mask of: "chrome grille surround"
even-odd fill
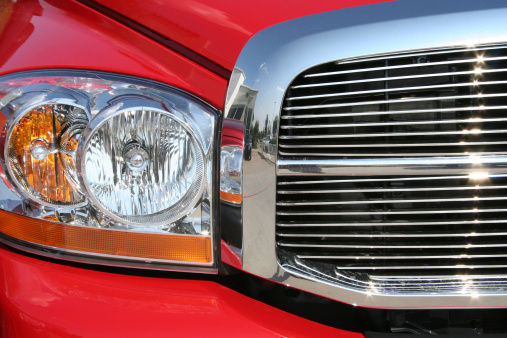
[[[329,276],[349,279],[349,285],[356,281],[356,287],[396,294],[429,292],[434,284],[434,292],[461,293],[484,292],[499,284],[481,281],[495,275],[507,275],[507,210],[506,206],[507,173],[503,167],[472,166],[473,159],[489,157],[494,160],[506,155],[507,103],[507,45],[421,51],[330,62],[304,71],[291,84],[286,94],[280,120],[278,159],[297,161],[332,157],[347,162],[352,158],[377,159],[378,166],[389,166],[395,158],[411,159],[424,157],[430,164],[435,157],[442,161],[449,159],[470,159],[470,165],[463,174],[450,174],[445,169],[435,170],[435,174],[403,173],[396,175],[356,175],[354,171],[342,176],[323,176],[319,173],[303,176],[286,176],[279,171],[277,187],[277,254],[281,262],[290,257],[294,264],[335,272]]]
[[[290,114],[281,113],[283,108],[301,107],[300,103],[332,99],[324,109],[342,109],[361,106],[367,101],[386,106],[388,99],[363,100],[352,106],[350,101],[339,101],[348,96],[322,92],[299,95],[285,106],[284,97],[293,80],[308,69],[338,60],[353,63],[393,59],[399,55],[414,57],[431,53],[439,57],[455,50],[496,48],[507,40],[507,27],[502,23],[507,11],[504,3],[497,1],[479,4],[470,0],[460,1],[459,10],[453,2],[400,0],[396,2],[371,5],[308,16],[271,27],[253,37],[242,51],[235,70],[241,91],[230,85],[225,114],[229,118],[237,117],[238,105],[255,95],[255,102],[244,109],[252,113],[244,120],[246,131],[262,130],[263,137],[257,150],[252,150],[252,160],[243,162],[244,198],[242,210],[243,245],[240,252],[243,269],[256,275],[354,305],[389,308],[445,308],[507,306],[507,274],[495,269],[503,269],[503,232],[498,226],[506,209],[502,206],[507,160],[501,145],[506,141],[485,136],[480,140],[466,140],[467,146],[476,148],[475,153],[464,155],[460,143],[451,151],[446,150],[449,140],[437,131],[430,132],[441,138],[424,145],[413,138],[427,135],[427,128],[443,118],[420,119],[420,123],[404,123],[415,121],[364,120],[352,122],[360,125],[341,127],[336,114],[390,115],[374,111],[324,112],[326,120],[317,122],[338,133],[323,135],[317,142],[281,141],[283,136],[318,134],[320,127],[312,127],[309,121],[316,104],[307,104],[308,109],[286,109]],[[413,244],[423,238],[439,238],[445,245],[468,246],[459,242],[471,232],[466,216],[476,212],[461,213],[466,203],[478,203],[464,182],[472,173],[480,177],[486,172],[497,180],[494,184],[482,185],[485,195],[478,196],[480,207],[491,211],[480,213],[494,217],[480,219],[485,226],[473,238],[479,246],[484,238],[495,242],[495,252],[474,252],[471,259],[487,261],[494,255],[502,262],[491,262],[492,267],[468,270],[467,275],[449,273],[446,262],[456,260],[462,253],[444,252],[419,254],[417,259],[400,258],[395,262],[446,260],[437,271],[405,273],[393,265],[381,271],[337,263],[339,254],[325,256],[322,251],[313,252],[293,251],[287,244],[336,243],[338,237],[344,246],[354,234],[390,241],[398,248],[400,238]],[[337,181],[362,179],[383,184],[411,177],[411,184],[424,177],[433,179],[432,191],[422,184],[414,196],[388,196],[390,204],[423,204],[431,218],[419,222],[433,224],[417,224],[417,229],[381,231],[377,229],[353,233],[340,230],[338,217],[355,217],[358,201],[381,206],[369,212],[374,219],[379,218],[383,228],[396,228],[401,219],[386,222],[383,217],[413,217],[419,210],[412,207],[387,210],[384,194],[394,191],[361,191],[368,194],[380,194],[366,200],[352,196],[357,189],[389,189],[404,194],[403,187],[360,186],[365,182],[346,182],[360,185],[349,189],[347,198],[334,200],[320,193],[299,193],[276,194],[281,191],[313,190],[316,185],[328,186],[329,196],[344,188]],[[465,114],[446,119],[443,131],[453,137],[465,134],[461,129],[453,131],[448,126],[465,123],[475,106],[421,106],[418,113],[406,113],[414,108],[397,108],[398,115],[430,114],[451,112]],[[423,129],[412,133],[410,138],[383,152],[377,142],[366,142],[374,134],[369,128],[404,128],[415,125]],[[440,101],[485,99],[498,100],[504,93],[452,93]],[[462,232],[457,221],[444,233],[437,231],[449,210],[463,218],[461,226],[467,230]],[[494,115],[506,108],[495,101],[486,125],[503,124],[503,117]],[[456,86],[452,83],[427,84],[440,92],[471,87],[465,81]],[[397,91],[387,88],[367,88],[360,95],[393,95]],[[450,193],[440,197],[441,183],[460,192],[459,201]],[[324,213],[331,225],[323,227],[311,212]],[[353,139],[359,136],[364,140],[360,145],[336,142],[338,138]],[[367,130],[344,138],[346,128]],[[420,104],[433,100],[423,97],[404,98]],[[500,127],[487,129],[497,136],[507,130]],[[376,256],[390,263],[390,252]],[[307,226],[310,220],[317,222],[318,232]],[[430,210],[435,204],[445,204],[444,208]],[[311,88],[315,83],[294,83]],[[465,69],[456,69],[453,73],[472,72]],[[320,232],[333,227],[332,233]],[[422,151],[413,156],[414,148]],[[489,146],[489,154],[481,149]],[[313,97],[330,94],[334,97]],[[486,73],[501,74],[487,69]],[[390,135],[396,139],[405,135]],[[369,262],[368,257],[357,260]],[[307,205],[290,205],[303,202]],[[403,256],[412,255],[408,250]]]

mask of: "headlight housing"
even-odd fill
[[[169,86],[124,76],[85,71],[43,71],[16,74],[0,78],[0,125],[3,125],[0,142],[2,177],[0,184],[0,208],[4,210],[0,224],[0,238],[23,249],[62,253],[69,259],[88,260],[100,257],[107,264],[136,266],[150,263],[152,267],[166,269],[187,267],[207,270],[216,267],[212,196],[215,188],[211,173],[216,164],[217,155],[213,149],[218,115],[215,110],[195,98]]]

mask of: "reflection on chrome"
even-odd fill
[[[350,16],[344,17],[337,12],[325,13],[271,27],[249,40],[235,66],[241,70],[241,81],[232,82],[229,93],[238,93],[237,99],[228,99],[225,115],[260,127],[257,139],[268,161],[244,162],[246,196],[258,192],[254,187],[266,180],[276,176],[277,184],[246,200],[243,206],[243,266],[246,271],[314,293],[356,305],[397,307],[470,305],[471,291],[481,295],[507,294],[506,256],[501,253],[506,242],[507,209],[503,208],[507,186],[505,93],[499,84],[507,74],[507,45],[494,44],[492,23],[503,22],[507,10],[494,11],[475,28],[472,40],[468,24],[444,25],[453,35],[432,27],[432,13],[416,13],[403,2],[388,4],[395,19],[368,23],[378,29],[378,39],[346,40],[351,33],[361,36],[361,19],[367,8],[350,9]],[[402,44],[389,38],[392,24],[407,17],[408,12],[432,31],[431,39],[417,30],[413,22],[404,26],[411,36]],[[467,10],[449,14],[454,23],[478,21],[470,7],[478,7],[477,2],[462,0]],[[236,116],[248,100],[247,89],[256,93],[250,121]],[[328,46],[336,36],[343,36],[345,48]],[[270,77],[259,71],[262,64],[271,68]],[[296,37],[288,43],[279,37],[288,35]],[[412,295],[424,295],[415,306]],[[440,2],[429,0],[436,9],[442,6]],[[485,296],[472,305],[484,305]],[[313,26],[310,37],[306,24]],[[262,224],[258,220],[258,214],[264,215]]]
[[[469,178],[473,180],[484,180],[489,178],[489,173],[485,172],[474,172],[469,174]],[[476,198],[476,197],[477,196],[473,197]]]

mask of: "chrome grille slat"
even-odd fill
[[[385,259],[389,260],[406,259],[462,259],[464,260],[472,258],[490,258],[507,257],[507,254],[491,255],[476,255],[473,254],[469,255],[409,255],[399,256],[401,255],[391,256],[353,256],[349,255],[345,256],[341,255],[329,255],[325,256],[317,255],[296,255],[300,259],[342,259],[346,260],[350,259],[359,260],[374,260]]]
[[[279,151],[279,155],[290,156],[301,156],[332,157],[385,157],[390,157],[389,154],[362,153],[336,153],[332,154],[326,153],[318,153],[314,152],[301,154],[302,153],[294,153]],[[419,156],[457,156],[463,153],[435,153],[418,153]],[[472,152],[468,154],[472,155],[506,155],[507,152],[481,152],[483,153],[476,152]],[[413,153],[398,153],[397,156],[409,156],[413,155]]]
[[[278,182],[277,185],[285,185],[318,184],[343,183],[357,183],[384,182],[393,182],[416,181],[420,181],[437,180],[460,179],[469,179],[472,177],[469,175],[455,175],[449,176],[432,176],[412,177],[392,178],[388,178],[374,179],[376,178],[360,179],[355,178],[353,179],[343,179],[337,180],[333,179],[319,180],[321,181],[311,180],[293,180],[286,182]],[[487,176],[490,178],[494,178],[507,177],[507,174],[492,174]]]
[[[411,269],[415,270],[428,269],[468,269],[491,268],[507,268],[507,264],[505,265],[466,265],[451,265],[443,266],[439,265],[425,266],[383,266],[382,269],[385,270],[407,270]],[[335,269],[342,270],[375,270],[379,268],[368,266],[349,266],[347,267],[338,267]]]
[[[486,62],[495,61],[506,60],[507,57],[503,57],[475,58],[469,59],[427,63],[422,63],[405,65],[391,66],[387,66],[371,68],[364,68],[353,70],[340,71],[323,73],[306,74],[305,77],[309,78],[312,77],[317,77],[337,75],[345,74],[370,72],[377,71],[386,71],[390,70],[408,68],[423,67],[436,66],[457,64],[470,63],[482,63]]]
[[[507,95],[506,93],[502,93],[498,94],[480,94],[464,95],[448,96],[436,97],[420,98],[412,99],[408,98],[385,100],[380,100],[360,102],[341,103],[331,104],[310,105],[306,106],[294,106],[282,108],[287,111],[298,110],[321,109],[326,108],[330,108],[349,107],[370,105],[387,104],[397,104],[404,103],[402,104],[418,102],[435,101],[451,100],[462,99],[480,99],[491,98],[506,97]]]
[[[493,224],[500,224],[507,223],[507,219],[496,219],[494,220],[480,220],[464,221],[430,222],[386,222],[378,223],[380,222],[361,223],[357,222],[349,223],[277,223],[277,226],[282,227],[357,227],[361,226],[368,227],[383,226],[381,227],[390,226],[398,226],[402,227],[409,226],[416,226],[421,225],[425,226],[446,225],[460,225]]]
[[[385,245],[364,245],[342,244],[310,244],[288,243],[279,242],[276,244],[283,247],[304,248],[324,248],[341,249],[339,248],[348,249],[460,249],[483,248],[503,248],[507,247],[507,244],[503,243],[487,244],[475,244],[453,245]],[[383,268],[379,266],[379,269]]]
[[[467,272],[467,274],[462,274],[428,275],[422,275],[400,276],[400,278],[389,276],[374,275],[375,271],[368,274],[371,276],[370,281],[367,282],[353,279],[348,276],[343,274],[345,272],[337,269],[335,272],[336,276],[348,281],[352,281],[358,284],[366,284],[371,286],[371,281],[381,281],[387,283],[384,287],[391,288],[399,288],[399,284],[394,284],[397,282],[417,281],[423,283],[428,283],[445,286],[456,286],[457,283],[462,282],[469,282],[475,280],[479,280],[486,284],[494,284],[499,283],[502,279],[507,277],[504,275],[498,275],[492,276],[471,274]],[[419,286],[409,286],[409,288],[416,288]]]
[[[362,83],[374,82],[385,81],[406,80],[407,79],[435,77],[444,76],[448,76],[467,75],[474,74],[478,73],[474,70],[475,71],[452,72],[437,74],[432,74],[409,76],[387,77],[368,79],[351,81],[331,82],[319,83],[306,85],[292,86],[291,89],[311,88],[327,86],[331,86],[351,84]],[[507,69],[484,69],[481,73],[492,73],[503,72],[507,71]]]
[[[413,214],[417,215],[432,214],[441,214],[464,213],[474,213],[501,212],[507,212],[507,209],[464,209],[450,210],[429,210],[421,211],[423,210],[401,211],[362,211],[340,212],[326,212],[310,211],[304,212],[300,211],[290,212],[277,212],[277,215],[291,216],[312,215],[319,216],[328,215],[332,215],[336,216],[343,215],[357,215],[359,212],[363,215],[409,215]]]
[[[503,105],[499,106],[492,106],[470,107],[464,107],[445,109],[425,109],[403,110],[377,111],[366,112],[348,113],[329,114],[325,114],[319,113],[320,114],[290,115],[284,115],[280,118],[285,119],[300,119],[302,118],[307,119],[329,117],[352,117],[365,116],[388,115],[411,114],[429,113],[454,112],[477,111],[500,110],[507,109],[507,106]]]
[[[329,201],[307,202],[278,202],[277,205],[280,206],[297,206],[320,205],[320,206],[327,205],[342,205],[349,204],[353,205],[362,204],[382,204],[386,203],[390,204],[395,203],[415,203],[454,202],[461,201],[459,202],[470,201],[476,202],[481,201],[492,201],[507,200],[507,197],[474,197],[470,198],[449,198],[445,199],[441,198],[427,199],[417,199],[393,200],[389,199],[373,200],[362,200],[340,201]]]
[[[443,124],[456,124],[461,123],[465,124],[476,123],[503,122],[507,121],[507,118],[486,118],[482,119],[478,118],[472,119],[446,120],[434,120],[418,121],[396,122],[368,123],[360,123],[338,124],[329,124],[325,125],[321,124],[296,125],[286,126],[281,126],[282,129],[303,129],[326,128],[338,128],[361,127],[367,127],[371,126],[376,127],[395,126],[416,125],[430,124],[434,125]]]
[[[475,289],[507,285],[507,192],[507,45],[491,45],[460,49],[449,48],[356,58],[320,64],[300,73],[287,88],[280,114],[277,139],[276,244],[280,264],[332,281],[338,280],[345,285],[373,293],[379,290],[403,294],[433,289],[437,292],[468,292],[470,279]]]
[[[320,98],[337,97],[342,96],[357,95],[378,94],[389,93],[403,91],[414,91],[434,89],[454,88],[459,87],[484,86],[482,85],[496,85],[503,84],[507,83],[506,81],[490,81],[486,82],[478,82],[466,83],[452,84],[440,85],[428,86],[408,87],[394,88],[378,90],[359,91],[345,92],[336,93],[328,94],[315,95],[303,96],[297,96],[288,98],[289,101],[311,99]]]
[[[473,186],[464,186],[462,187],[443,187],[421,188],[398,188],[376,189],[358,189],[322,190],[279,190],[278,193],[281,194],[313,194],[336,193],[354,193],[377,192],[398,192],[425,191],[423,192],[432,191],[443,191],[452,190],[456,191],[463,190],[473,190],[496,189],[507,189],[507,186],[483,186],[479,187]]]
[[[462,275],[417,275],[419,276],[410,275],[402,276],[404,275],[392,276],[383,276],[371,274],[370,277],[373,280],[380,280],[384,281],[391,280],[412,280],[416,279],[420,280],[437,281],[435,280],[441,281],[443,276],[444,278],[451,281],[444,284],[454,283],[453,281],[458,280],[485,279],[483,280],[492,279],[496,279],[507,278],[507,275],[501,274],[493,276],[485,275],[476,275],[472,274]]]
[[[399,158],[390,158],[386,159],[381,157],[365,159],[361,158],[349,158],[348,160],[338,159],[330,157],[313,160],[308,157],[304,161],[292,160],[278,160],[278,176],[283,177],[290,177],[296,174],[302,177],[311,177],[327,175],[336,176],[346,175],[351,172],[362,176],[371,174],[373,168],[378,175],[397,175],[404,176],[413,174],[415,170],[421,175],[448,174],[461,174],[465,172],[478,172],[478,170],[489,172],[496,172],[501,171],[504,167],[504,156],[490,157],[469,156],[468,158],[440,157],[421,157],[417,159]]]
[[[433,132],[420,132],[398,133],[394,132],[390,133],[383,133],[361,134],[344,134],[322,135],[323,134],[316,135],[294,136],[281,136],[280,139],[292,140],[297,139],[319,139],[326,138],[324,139],[341,138],[354,138],[377,137],[396,137],[401,136],[405,137],[418,136],[426,136],[449,135],[469,135],[492,134],[502,134],[507,133],[507,129],[495,129],[491,130],[467,130],[457,131]]]
[[[389,147],[426,147],[449,146],[458,146],[462,147],[466,146],[487,145],[500,145],[507,144],[507,141],[500,141],[496,142],[472,142],[450,143],[431,143],[409,144],[410,143],[402,144],[389,144]],[[365,147],[374,148],[379,148],[386,146],[383,144],[360,144],[362,145],[354,144],[350,145],[336,144],[330,144],[308,145],[286,145],[282,144],[279,148],[290,149],[300,149],[327,148],[361,148]]]
[[[404,53],[393,55],[388,56],[372,57],[367,57],[368,61],[385,60],[397,59],[402,58],[418,56],[428,56],[442,54],[449,54],[455,52],[451,49],[447,49],[445,50],[441,50],[429,51],[414,53]],[[507,46],[499,45],[494,46],[486,47],[473,47],[467,48],[467,52],[472,52],[494,50],[503,49],[507,48]],[[356,59],[344,60],[340,61],[340,64],[344,64],[364,62],[365,58],[354,58]]]
[[[337,234],[327,234],[321,233],[317,234],[299,233],[287,233],[277,232],[277,235],[283,237],[314,238],[318,237],[322,238],[326,237],[327,238],[397,238],[410,237],[414,238],[435,237],[473,237],[496,236],[507,236],[507,232],[472,233],[474,234],[468,233],[416,233],[406,232],[401,234],[399,233],[383,233],[379,234],[377,233],[359,234],[355,233]]]

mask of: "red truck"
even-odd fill
[[[239,2],[225,1],[4,0],[0,4],[0,337],[268,336],[405,337],[412,334],[460,337],[475,335],[502,337],[507,331],[507,207],[507,137],[507,5],[501,0],[406,0],[274,1]]]

